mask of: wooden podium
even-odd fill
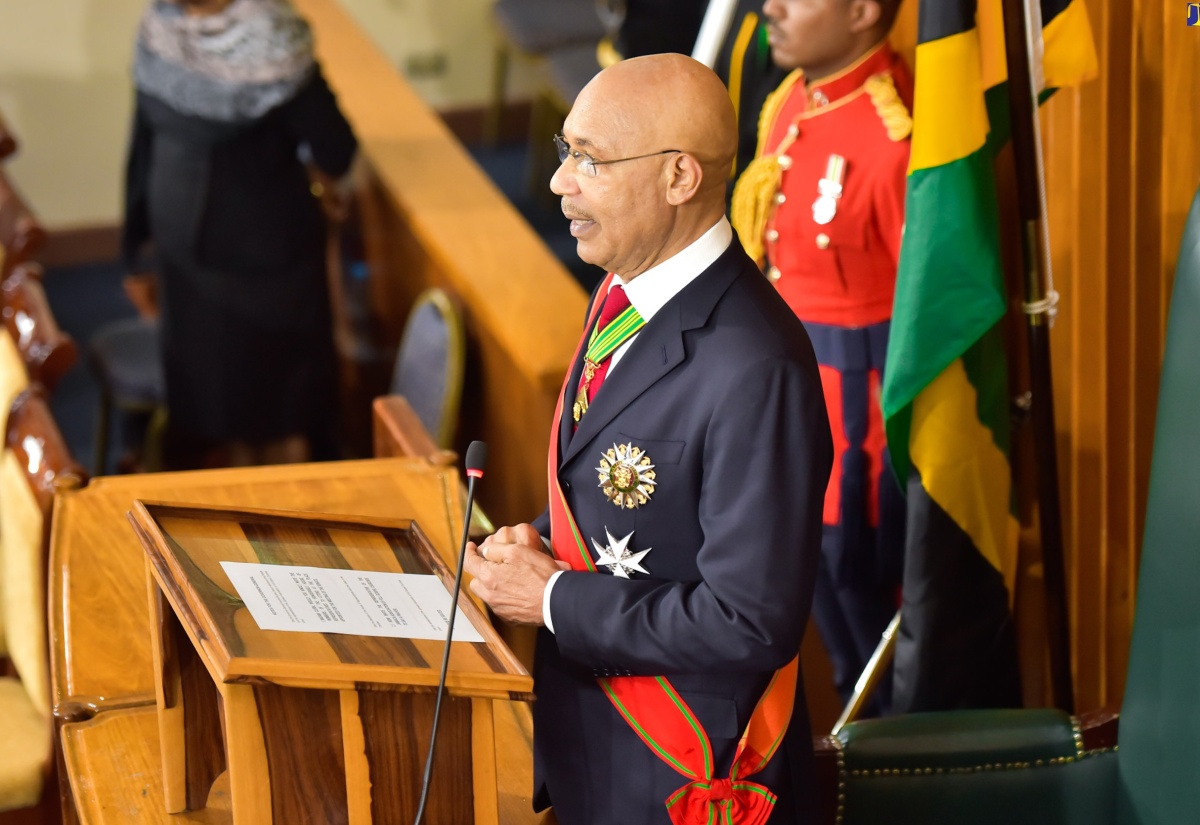
[[[454,576],[413,521],[137,502],[130,517],[145,549],[166,807],[171,813],[204,808],[214,780],[227,769],[234,825],[411,824],[415,817],[430,734],[443,641],[262,630],[256,624],[219,563],[229,561],[435,575],[452,591]],[[485,639],[482,643],[455,642],[452,646],[425,822],[434,825],[498,823],[492,701],[532,699],[532,680],[469,597],[461,596],[458,607]]]

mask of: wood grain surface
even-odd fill
[[[150,641],[150,614],[146,595],[144,553],[125,516],[137,499],[318,511],[348,515],[411,518],[440,507],[445,516],[439,520],[422,516],[421,528],[443,559],[454,559],[461,517],[461,504],[456,473],[413,459],[377,460],[97,478],[84,489],[58,497],[51,540],[49,625],[54,706],[91,709],[154,703],[154,670]]]
[[[232,815],[228,774],[223,774],[216,780],[203,811],[175,814],[165,814],[157,717],[153,706],[105,711],[91,720],[64,724],[62,739],[65,760],[78,803],[81,825],[231,825]],[[534,814],[531,807],[532,771],[530,760],[516,756],[529,751],[531,732],[529,709],[524,703],[494,702],[496,768],[500,825],[554,825],[553,814]]]

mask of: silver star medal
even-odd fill
[[[615,539],[609,531],[605,528],[608,546],[602,547],[593,537],[592,542],[599,556],[597,560],[598,565],[608,567],[613,575],[628,579],[631,572],[649,573],[640,565],[640,561],[650,552],[651,548],[636,552],[629,549],[628,544],[634,532],[619,540]]]

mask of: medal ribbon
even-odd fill
[[[597,368],[631,337],[639,332],[646,322],[631,304],[622,311],[601,330],[597,325],[592,326],[592,332],[586,349],[584,371],[573,409],[573,418],[577,424],[589,407],[590,397],[594,395],[592,384],[595,378],[597,391],[600,384],[602,371]]]
[[[604,330],[593,329],[588,345],[585,357],[594,363],[598,364],[610,355],[632,336],[641,330],[646,323],[635,307],[631,306],[622,311]]]
[[[775,673],[759,701],[738,744],[729,778],[715,778],[710,740],[698,719],[665,677],[642,676],[598,678],[599,686],[634,732],[661,759],[689,781],[664,801],[673,825],[764,825],[772,812],[776,797],[766,786],[745,780],[767,764],[776,752],[790,721],[797,686],[798,656]],[[548,463],[550,499],[551,544],[556,558],[568,562],[573,570],[595,572],[595,567],[558,480],[558,448],[564,400],[568,390],[569,374],[559,395],[552,427]],[[585,334],[577,347],[574,362],[588,339]],[[587,327],[593,326],[599,308],[595,306]]]

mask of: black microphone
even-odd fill
[[[477,440],[471,442],[466,452],[465,465],[468,482],[468,489],[456,576],[452,597],[442,663],[436,695],[435,708],[427,757],[425,765],[421,795],[414,825],[420,825],[424,814],[431,777],[440,710],[447,674],[453,632],[461,586],[465,554],[472,514],[475,482],[483,477],[483,470],[487,457],[487,444]]]

